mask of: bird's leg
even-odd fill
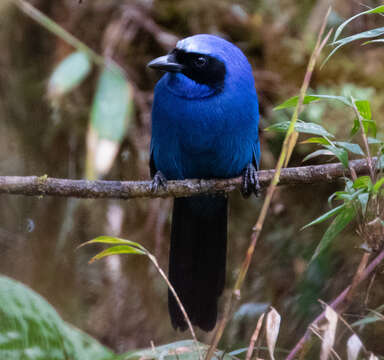
[[[242,176],[242,181],[241,192],[244,198],[248,198],[253,192],[256,196],[259,196],[260,192],[260,187],[257,170],[256,170],[255,166],[251,163],[247,165],[247,166],[244,170]]]
[[[161,171],[157,171],[152,180],[151,187],[151,191],[154,192],[155,192],[162,188],[166,190],[167,180]]]

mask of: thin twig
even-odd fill
[[[53,196],[97,199],[102,198],[127,199],[136,198],[179,197],[196,195],[206,193],[212,194],[217,193],[229,192],[240,188],[242,181],[241,177],[229,179],[196,180],[168,181],[166,188],[161,188],[156,191],[151,190],[152,181],[105,181],[101,180],[93,181],[50,178],[46,176],[28,176],[24,177],[12,176],[0,176],[0,194],[8,194],[32,196]],[[288,168],[281,170],[279,185],[288,185],[311,184],[323,182],[334,182],[341,177],[349,176],[350,171],[345,169],[341,163],[333,163],[323,165]],[[367,159],[350,161],[350,165],[358,175],[369,173]],[[264,170],[258,172],[259,181],[262,188],[269,185],[275,174],[275,170]]]
[[[252,335],[249,346],[247,352],[246,356],[246,360],[251,360],[254,348],[256,342],[259,337],[259,334],[262,326],[265,313],[263,313],[259,318],[257,322],[257,324],[253,334]]]

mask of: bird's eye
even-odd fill
[[[194,64],[197,68],[201,68],[204,67],[207,63],[207,58],[205,57],[201,56],[199,57],[194,60]]]

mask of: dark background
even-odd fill
[[[168,319],[166,286],[152,265],[143,256],[112,257],[88,266],[87,260],[96,252],[95,248],[75,249],[81,243],[102,234],[116,235],[139,242],[156,254],[162,268],[167,269],[171,200],[145,199],[126,201],[78,200],[49,197],[44,198],[0,195],[0,272],[25,283],[44,296],[59,312],[63,318],[98,338],[105,344],[120,352],[149,345],[152,339],[156,345],[190,336],[173,330]],[[196,0],[118,1],[35,0],[30,2],[97,52],[113,58],[126,72],[134,93],[134,109],[128,130],[114,164],[105,179],[148,179],[148,156],[152,91],[159,74],[144,67],[148,61],[172,49],[177,39],[197,33],[218,34],[237,44],[247,55],[253,67],[261,114],[262,169],[273,168],[280,150],[282,135],[263,131],[271,123],[290,119],[290,111],[273,112],[273,108],[287,98],[298,93],[319,25],[330,1],[261,0],[257,1]],[[85,82],[57,104],[47,98],[47,83],[52,70],[73,49],[60,39],[38,25],[11,4],[5,2],[0,9],[0,175],[45,175],[66,178],[83,178],[85,163],[85,139],[93,93],[98,74],[97,67]],[[225,333],[221,348],[246,347],[260,313],[271,303],[283,317],[278,346],[290,349],[321,308],[317,300],[330,301],[350,282],[359,260],[358,239],[352,226],[342,233],[327,252],[308,267],[308,262],[327,225],[320,225],[300,232],[301,227],[328,209],[327,197],[340,187],[340,183],[293,187],[280,187],[275,196],[242,293],[241,307]],[[384,54],[380,45],[353,44],[341,49],[322,70],[315,70],[310,91],[337,95],[350,94],[371,100],[374,116],[380,127],[383,112]],[[263,198],[244,200],[234,192],[231,197],[227,287],[232,286],[248,244],[251,228],[256,221]],[[339,139],[347,139],[354,115],[340,105],[320,103],[307,108],[301,119],[317,122],[336,134]],[[366,284],[352,306],[348,320],[357,320],[367,308],[381,306],[383,278],[379,271],[368,300],[365,304]],[[334,3],[328,26],[336,26],[349,17],[366,9],[359,1],[340,0]],[[362,333],[365,343],[377,353],[384,353],[383,325],[376,323]],[[357,18],[345,31],[346,35],[381,26],[383,18],[377,15]],[[299,166],[304,156],[315,148],[308,145],[297,145],[290,166]],[[364,1],[365,6],[379,6],[379,1]],[[199,333],[200,340],[208,342],[211,336]],[[331,50],[327,45],[324,55]]]

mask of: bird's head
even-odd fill
[[[179,41],[176,46],[169,54],[155,59],[148,63],[148,67],[161,70],[167,72],[168,85],[174,92],[191,97],[205,97],[231,86],[235,83],[243,87],[245,86],[254,89],[254,83],[251,67],[245,56],[240,49],[231,43],[219,37],[206,34],[199,34]]]

